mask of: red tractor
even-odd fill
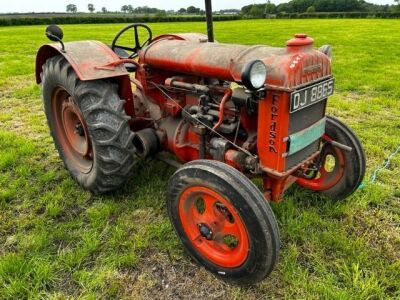
[[[362,182],[365,171],[365,156],[360,141],[350,128],[334,117],[326,116],[327,98],[334,93],[334,79],[331,72],[331,47],[324,46],[317,50],[313,48],[313,39],[304,34],[297,34],[282,48],[214,43],[210,0],[206,0],[208,36],[200,34],[166,34],[154,37],[149,27],[143,24],[132,24],[122,29],[109,46],[97,41],[62,42],[63,32],[53,24],[46,29],[46,36],[61,43],[41,46],[36,61],[36,79],[41,85],[45,111],[52,136],[60,156],[71,175],[81,186],[95,193],[104,193],[118,189],[131,175],[136,160],[155,156],[179,168],[170,179],[166,194],[169,217],[186,250],[210,271],[227,280],[240,283],[253,283],[263,279],[271,272],[277,261],[280,246],[277,222],[268,201],[281,201],[285,190],[294,183],[300,186],[336,200],[343,199],[352,194]],[[126,33],[133,34],[133,45],[121,45],[120,41]],[[252,183],[251,178],[261,178],[263,185],[262,192]],[[141,41],[144,30],[148,37]]]

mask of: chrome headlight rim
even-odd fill
[[[260,60],[253,60],[246,64],[243,69],[241,74],[242,84],[248,89],[254,91],[258,90],[264,87],[267,77],[267,68],[264,62]],[[261,71],[262,73],[255,74],[254,72],[259,72]],[[255,78],[254,76],[258,76],[260,78]]]

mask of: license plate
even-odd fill
[[[290,109],[290,113],[293,113],[323,100],[330,96],[334,93],[334,79],[330,79],[296,91],[291,94]]]

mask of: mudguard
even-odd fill
[[[108,78],[129,75],[123,64],[117,65],[111,68],[104,68],[104,66],[120,59],[107,45],[97,41],[78,41],[74,42],[65,43],[65,52],[61,51],[61,46],[57,44],[44,45],[39,50],[36,59],[36,79],[37,83],[41,83],[41,78],[42,66],[47,59],[60,54],[64,56],[72,66],[80,80],[91,80]]]
[[[71,65],[80,80],[84,81],[91,80],[111,78],[115,78],[115,80],[118,84],[120,97],[125,100],[125,111],[129,116],[134,117],[134,107],[133,98],[129,74],[123,63],[110,66],[109,64],[121,60],[107,45],[97,41],[79,41],[73,42],[65,43],[65,51],[62,51],[61,46],[56,44],[43,45],[39,50],[36,59],[36,66],[35,70],[36,76],[36,82],[40,85],[41,79],[42,67],[46,60],[57,55],[63,55]]]

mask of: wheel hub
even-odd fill
[[[340,181],[343,176],[344,172],[344,155],[341,149],[331,146],[327,146],[328,148],[322,154],[320,161],[315,168],[311,168],[310,171],[306,172],[304,177],[297,180],[297,183],[311,190],[320,191],[328,190],[334,186]],[[325,141],[331,141],[332,139],[328,136],[324,134],[323,139]],[[332,161],[328,162],[330,158]]]
[[[249,250],[249,241],[247,230],[237,211],[230,201],[215,191],[202,186],[194,186],[189,188],[181,195],[179,207],[179,216],[185,231],[194,248],[214,263],[220,266],[230,268],[239,266],[246,260]]]
[[[64,128],[68,140],[73,150],[83,157],[87,157],[89,153],[90,149],[90,144],[86,130],[83,124],[83,118],[78,110],[75,103],[74,104],[70,99],[67,103],[63,103],[63,112],[62,116],[63,120]]]
[[[75,126],[75,133],[82,137],[85,135],[84,129],[82,123],[78,122]]]
[[[213,233],[211,229],[205,224],[200,224],[198,225],[199,227],[200,235],[208,240],[212,240],[213,238]]]

